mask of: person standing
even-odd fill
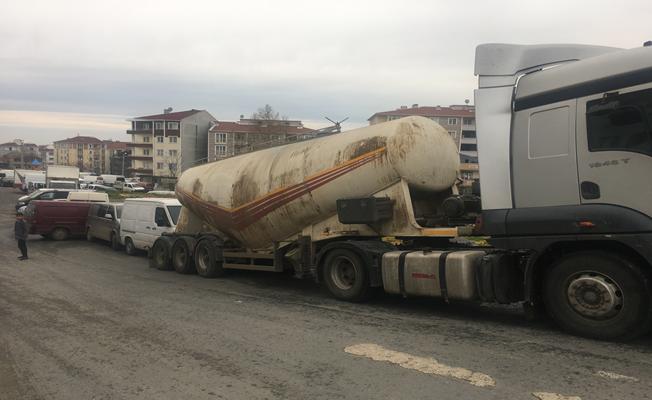
[[[18,243],[18,247],[20,250],[22,255],[19,258],[20,261],[28,259],[26,242],[28,237],[28,231],[27,224],[25,221],[21,212],[16,213],[16,220],[14,230],[15,237]]]

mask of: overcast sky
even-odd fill
[[[308,128],[324,126],[324,116],[340,119],[350,117],[344,128],[362,126],[373,113],[412,104],[429,105],[461,104],[472,97],[476,82],[473,72],[474,49],[477,44],[492,42],[531,44],[546,43],[582,43],[631,48],[651,39],[652,0],[629,1],[470,1],[329,1],[160,1],[23,0],[3,2],[0,18],[0,141],[21,138],[41,144],[78,134],[125,140],[126,118],[157,113],[170,106],[178,111],[191,108],[206,109],[219,120],[236,120],[240,114],[249,115],[266,102],[291,119],[302,119]]]

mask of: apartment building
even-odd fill
[[[40,156],[41,162],[45,165],[51,165],[55,164],[54,147],[53,145],[39,145],[38,147],[38,151]]]
[[[53,142],[54,150],[54,162],[58,165],[63,165],[76,166],[82,171],[98,173],[105,173],[106,160],[105,145],[103,141],[95,137],[85,136],[78,136]]]
[[[479,179],[477,141],[475,119],[475,107],[471,105],[451,105],[447,107],[437,106],[421,106],[414,104],[410,107],[402,106],[394,110],[375,113],[368,120],[371,125],[402,118],[408,116],[422,116],[430,119],[436,122],[448,131],[448,132],[455,141],[460,155],[460,172],[463,182],[461,186],[470,188],[472,180]]]
[[[314,130],[303,126],[302,122],[298,120],[262,120],[241,118],[238,122],[217,121],[210,127],[208,138],[208,158],[209,162],[252,151],[287,143],[296,140],[301,140],[314,135]]]
[[[164,178],[175,178],[184,170],[206,160],[207,154],[208,130],[215,119],[205,110],[191,110],[176,112],[166,109],[163,114],[144,116],[130,119],[131,127],[127,132],[132,138],[127,149],[132,154],[128,157],[132,164],[128,170],[127,174],[151,178],[156,182],[160,182]]]

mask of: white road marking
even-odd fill
[[[366,357],[376,361],[383,361],[398,365],[404,368],[415,370],[423,373],[454,378],[465,381],[473,385],[481,387],[492,387],[496,384],[495,380],[488,375],[481,373],[472,371],[462,368],[448,366],[439,362],[433,358],[420,357],[387,349],[381,346],[374,344],[357,344],[345,348],[344,351],[350,354]]]
[[[603,371],[601,370],[596,373],[596,375],[605,378],[622,381],[633,382],[638,382],[639,380],[637,378],[619,374],[613,372]]]
[[[531,394],[540,400],[581,400],[581,398],[577,396],[566,396],[554,393],[542,392],[535,392]]]

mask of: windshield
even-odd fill
[[[41,195],[42,194],[46,191],[36,190],[28,196],[28,199],[33,199]]]
[[[181,210],[181,206],[167,206],[168,211],[172,219],[174,225],[176,225],[178,220],[179,215]]]

